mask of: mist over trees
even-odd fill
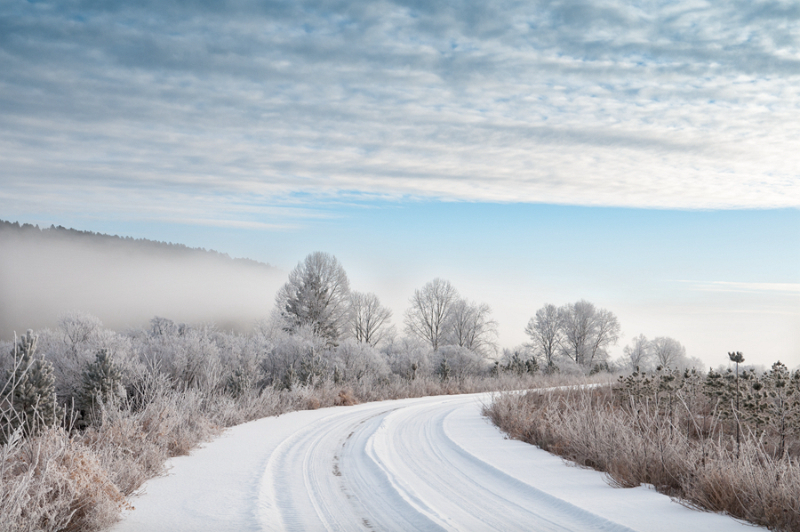
[[[276,291],[286,280],[285,273],[271,266],[248,259],[234,259],[218,252],[168,243],[99,234],[60,227],[41,228],[28,224],[19,224],[0,221],[0,327],[0,339],[11,340],[14,331],[56,327],[59,319],[65,312],[80,310],[98,317],[109,327],[120,330],[140,326],[156,315],[187,323],[213,322],[222,327],[244,332],[270,312]]]
[[[502,358],[498,345],[498,326],[488,305],[465,298],[447,279],[437,278],[414,290],[398,324],[393,323],[394,316],[376,294],[352,290],[346,271],[333,255],[317,252],[309,254],[288,276],[267,265],[187,246],[52,227],[46,229],[0,221],[0,244],[13,252],[0,255],[0,337],[7,339],[13,331],[58,326],[70,346],[78,345],[101,328],[99,319],[116,329],[137,326],[155,316],[168,316],[176,322],[154,320],[150,326],[168,337],[177,323],[215,323],[221,328],[245,332],[256,322],[276,311],[278,318],[270,326],[309,342],[317,354],[348,341],[364,344],[385,354],[389,367],[398,367],[404,358],[414,359],[402,372],[429,371],[447,374],[441,359],[456,359],[468,351],[480,359],[502,362],[502,367],[517,367],[513,353],[524,363],[533,359],[543,369],[567,364],[588,370],[609,365],[609,350],[617,344],[622,330],[614,313],[583,300],[560,306],[548,304],[537,311],[524,329],[531,343]],[[680,343],[665,336],[626,346],[623,358],[627,368],[683,367],[690,363]],[[65,351],[65,360],[74,360],[57,371],[73,372],[68,381],[73,381],[80,364],[74,347]],[[300,371],[300,357],[290,349],[285,354],[294,360],[295,371]],[[414,355],[399,354],[399,345],[407,345]],[[458,347],[460,351],[444,350],[446,346]],[[78,307],[90,313],[81,317]]]

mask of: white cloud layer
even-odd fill
[[[776,283],[754,282],[738,282],[716,281],[707,282],[697,281],[681,281],[679,282],[692,284],[692,289],[699,291],[714,292],[760,293],[767,292],[781,293],[789,295],[800,295],[800,283]]]
[[[338,198],[350,194],[471,200],[702,209],[799,207],[800,199],[800,4],[793,1],[668,1],[560,0],[531,2],[295,1],[279,2],[103,1],[29,2],[11,0],[0,14],[0,202],[19,210],[112,212],[130,216],[209,222],[208,209],[213,204],[215,224],[272,228],[277,204],[303,218],[297,193]]]

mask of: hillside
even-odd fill
[[[274,294],[285,279],[285,273],[269,265],[247,259],[234,259],[223,253],[176,244],[102,234],[52,226],[42,229],[33,225],[0,221],[0,339],[7,339],[29,328],[54,327],[62,314],[75,310],[90,313],[100,318],[107,327],[118,329],[141,325],[156,315],[184,322],[213,322],[220,327],[247,330],[256,320],[267,317],[274,303]]]

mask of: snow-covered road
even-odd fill
[[[525,443],[509,440],[479,415],[481,403],[490,401],[488,393],[402,400],[290,413],[276,418],[267,418],[229,429],[221,437],[188,455],[170,460],[170,475],[148,481],[145,494],[131,501],[137,509],[127,513],[114,531],[181,531],[450,530],[473,531],[505,530],[536,531],[721,531],[754,529],[724,516],[690,510],[647,488],[615,489],[607,485],[602,474],[566,465],[562,460]]]

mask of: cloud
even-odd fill
[[[800,284],[796,283],[777,283],[755,282],[737,282],[715,281],[706,282],[700,281],[691,281],[683,280],[678,282],[691,284],[694,290],[709,292],[727,292],[750,293],[780,293],[790,295],[800,294]]]
[[[201,211],[224,194],[219,219],[273,225],[273,215],[252,219],[253,208],[293,208],[298,193],[331,197],[351,192],[382,196],[693,209],[799,207],[800,199],[798,139],[800,135],[800,7],[794,2],[766,1],[700,2],[568,0],[529,2],[254,2],[223,2],[12,2],[0,17],[0,157],[4,162],[0,179],[8,203],[27,202],[45,190],[61,189],[78,209],[102,209],[85,200],[95,196],[101,206],[118,197],[181,198],[181,209]],[[133,211],[155,217],[148,203],[128,203]],[[178,212],[175,220],[206,217]]]

